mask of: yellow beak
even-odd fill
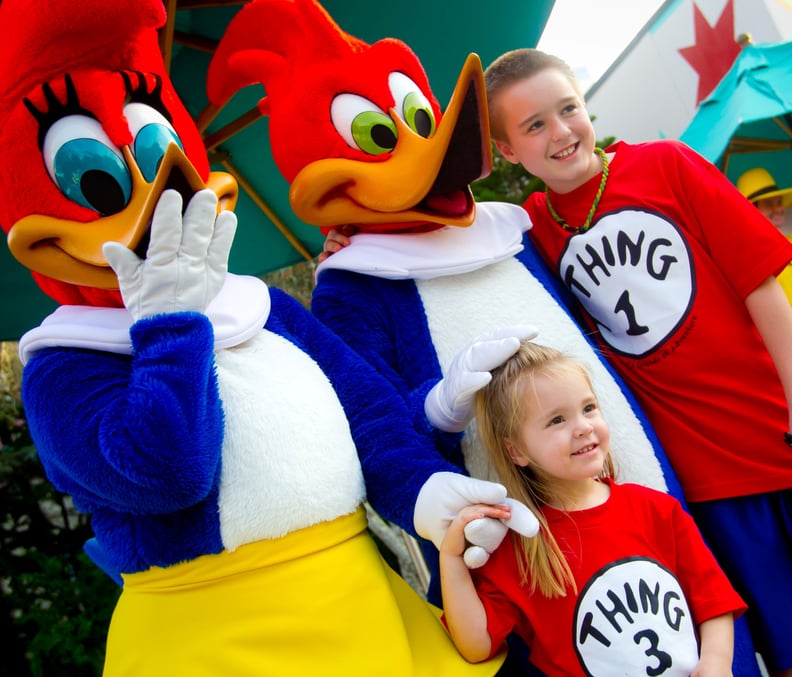
[[[475,204],[468,184],[490,173],[492,160],[484,80],[480,59],[472,53],[465,62],[446,111],[434,135],[426,139],[412,131],[394,111],[389,111],[397,128],[398,143],[386,160],[365,162],[340,158],[323,159],[306,166],[293,180],[290,191],[290,201],[295,214],[308,224],[328,227],[352,222],[368,230],[376,230],[377,224],[430,223],[458,226],[469,226],[475,216]]]

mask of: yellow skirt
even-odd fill
[[[226,677],[304,675],[330,677],[493,676],[504,660],[504,653],[485,663],[469,665],[457,652],[439,618],[439,610],[425,601],[384,562],[366,529],[365,511],[361,508],[350,515],[272,540],[246,545],[232,552],[204,556],[190,562],[124,576],[124,588],[110,623],[104,677],[170,677]]]

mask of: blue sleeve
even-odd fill
[[[61,490],[72,495],[79,510],[86,512],[107,509],[115,512],[148,515],[174,512],[197,503],[209,494],[219,477],[223,430],[223,414],[214,369],[212,327],[204,315],[183,313],[141,320],[132,327],[133,356],[118,355],[85,349],[45,349],[33,356],[24,369],[23,401],[31,432],[41,460],[51,481]]]
[[[431,474],[441,471],[460,471],[436,452],[430,440],[416,431],[411,423],[412,416],[404,400],[388,381],[316,318],[286,294],[270,288],[273,307],[266,327],[286,337],[314,359],[333,385],[346,414],[361,463],[370,504],[381,516],[414,534],[413,513],[418,491]]]
[[[433,428],[424,414],[424,401],[429,391],[443,375],[435,352],[423,308],[413,280],[386,280],[344,271],[330,270],[322,273],[312,296],[312,312],[317,317],[377,371],[387,379],[405,401],[411,413],[414,427],[422,435],[429,437],[440,455],[455,465],[457,472],[465,472],[460,449],[462,433],[449,433]]]

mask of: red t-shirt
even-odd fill
[[[718,169],[678,141],[660,141],[635,145],[615,143],[608,180],[591,229],[577,235],[564,230],[551,218],[544,193],[532,193],[524,205],[534,223],[529,235],[541,254],[579,301],[585,316],[604,353],[638,398],[659,437],[682,484],[687,501],[703,501],[792,488],[792,451],[782,440],[788,424],[787,405],[777,373],[743,301],[764,280],[782,270],[792,258],[792,245],[745,199]],[[601,174],[567,195],[550,194],[554,209],[572,225],[583,224],[600,182]]]
[[[551,530],[570,564],[580,594],[550,599],[521,586],[512,539],[506,539],[485,565],[471,573],[487,614],[488,629],[495,653],[511,631],[519,632],[531,649],[531,661],[547,675],[613,675],[615,666],[625,675],[661,674],[665,677],[688,676],[698,661],[696,627],[704,621],[731,612],[739,617],[746,608],[715,561],[692,520],[675,497],[635,484],[611,485],[611,495],[604,504],[591,509],[566,513],[550,508],[543,509]]]

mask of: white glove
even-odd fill
[[[473,545],[465,551],[463,558],[468,568],[474,569],[484,565],[492,553],[500,544],[510,528],[526,537],[533,537],[538,533],[540,525],[535,515],[527,506],[512,498],[506,498],[503,502],[511,507],[511,517],[506,520],[495,519],[487,517],[471,521],[466,526],[464,531],[467,540]]]
[[[512,507],[512,517],[508,520],[496,520],[492,518],[483,518],[469,523],[477,526],[465,531],[466,537],[473,545],[463,557],[470,568],[482,565],[503,539],[511,526],[526,536],[534,536],[538,531],[540,525],[528,508],[514,500],[506,498],[506,490],[503,485],[481,480],[450,472],[438,472],[430,476],[419,492],[414,511],[414,523],[417,534],[431,541],[439,551],[449,525],[463,507],[473,504],[482,503],[495,505],[507,503]]]
[[[195,193],[182,216],[182,196],[174,190],[164,190],[154,210],[151,227],[151,236],[146,258],[141,260],[135,252],[117,242],[107,242],[102,246],[105,257],[117,276],[121,293],[126,307],[135,321],[159,314],[179,312],[203,312],[211,300],[219,293],[227,273],[228,257],[238,221],[233,212],[223,211],[217,214],[217,197],[211,189],[205,189]]]
[[[458,432],[463,430],[473,417],[476,392],[487,385],[492,377],[490,371],[502,364],[518,350],[521,340],[535,338],[539,332],[533,326],[516,326],[496,329],[481,335],[475,339],[454,357],[444,377],[431,390],[425,398],[425,413],[429,421],[438,429],[448,432]]]

